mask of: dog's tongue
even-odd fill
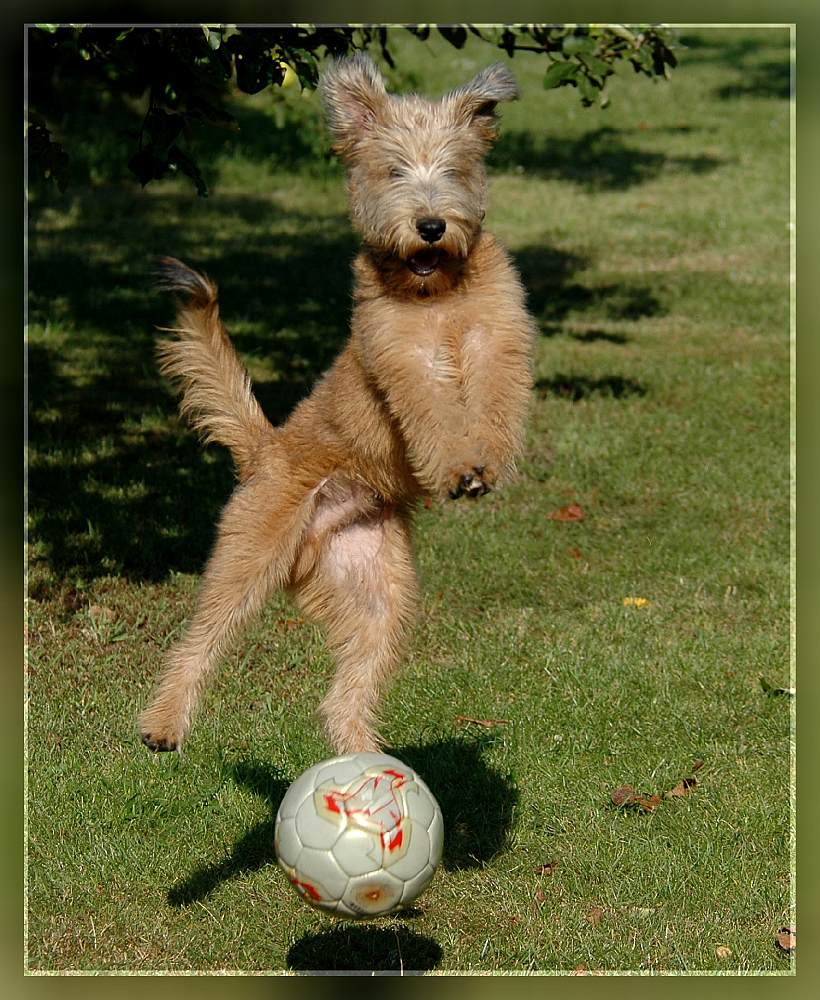
[[[434,271],[441,261],[444,255],[443,251],[433,248],[418,251],[407,262],[411,270],[418,275],[428,275]]]

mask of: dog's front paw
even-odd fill
[[[151,750],[155,752],[169,752],[178,750],[180,745],[179,741],[176,738],[152,733],[141,733],[142,742]]]
[[[485,494],[491,490],[495,484],[496,477],[493,472],[483,465],[476,465],[471,467],[454,470],[448,478],[448,495],[450,499],[456,499],[462,496],[476,498]]]
[[[149,749],[155,752],[170,752],[180,750],[186,733],[178,724],[170,724],[163,719],[157,718],[146,712],[140,717],[138,727],[141,740]]]

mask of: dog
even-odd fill
[[[363,242],[355,260],[351,337],[333,365],[280,427],[270,425],[253,394],[250,380],[220,321],[216,287],[207,277],[168,257],[162,284],[179,297],[175,336],[158,344],[160,370],[181,388],[180,410],[205,437],[230,449],[239,483],[222,514],[213,551],[202,576],[197,606],[183,637],[171,648],[154,694],[138,721],[142,741],[154,751],[179,750],[188,734],[202,688],[228,643],[275,588],[285,588],[302,611],[322,625],[337,667],[320,712],[329,742],[337,754],[377,750],[379,697],[398,664],[419,603],[411,543],[411,515],[420,498],[476,498],[510,480],[519,457],[531,390],[535,325],[527,311],[523,287],[504,249],[482,228],[487,190],[483,159],[497,134],[496,104],[518,98],[517,82],[502,64],[493,65],[437,101],[390,94],[374,62],[362,53],[330,64],[319,84],[333,148],[346,166],[351,219]]]

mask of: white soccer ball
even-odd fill
[[[386,914],[412,903],[428,885],[442,857],[443,823],[440,807],[430,791],[414,770],[392,756],[368,752],[328,759],[306,770],[290,785],[278,809],[275,826],[275,846],[278,862],[297,892],[310,904],[342,917],[371,917]]]

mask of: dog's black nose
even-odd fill
[[[416,221],[416,228],[422,239],[431,244],[437,242],[445,232],[446,226],[445,220],[440,218],[423,218]]]

